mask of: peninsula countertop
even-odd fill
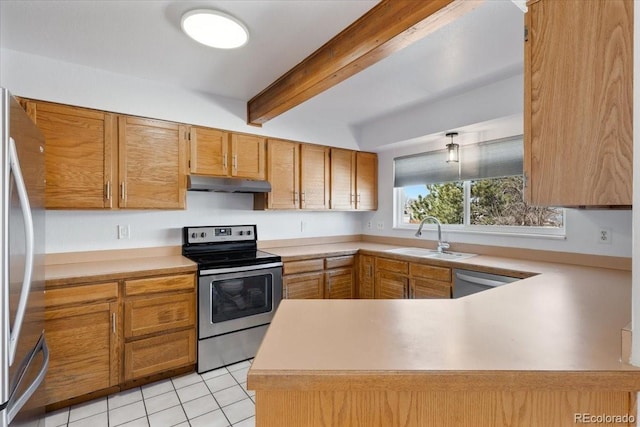
[[[283,300],[272,322],[249,372],[249,388],[260,390],[291,388],[324,389],[347,382],[351,388],[374,388],[400,384],[404,387],[488,387],[527,387],[545,385],[563,388],[595,386],[616,389],[640,390],[640,369],[621,361],[621,330],[630,321],[631,275],[629,271],[484,256],[478,256],[461,261],[444,263],[452,267],[497,269],[526,272],[527,278],[511,284],[459,299],[449,300]],[[291,258],[348,252],[352,246],[363,252],[385,257],[394,255],[384,251],[392,246],[355,242],[324,248],[282,249],[274,248],[269,251]],[[416,258],[401,256],[412,261]]]

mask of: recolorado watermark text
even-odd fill
[[[574,423],[579,424],[600,424],[623,423],[635,423],[635,416],[628,414],[618,415],[602,414],[580,413],[574,413]]]

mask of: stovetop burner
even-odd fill
[[[204,269],[238,267],[242,266],[257,265],[281,261],[281,257],[257,249],[257,231],[255,225],[243,225],[239,226],[207,226],[183,227],[183,239],[182,254],[197,263],[200,270]]]

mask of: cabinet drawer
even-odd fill
[[[196,357],[195,328],[191,329],[139,340],[125,344],[124,353],[124,380],[126,381],[185,366],[195,363]]]
[[[432,298],[451,298],[451,292],[452,288],[450,282],[445,282],[436,280],[424,279],[411,279],[412,295],[413,299]]]
[[[95,284],[65,288],[46,290],[45,297],[45,303],[47,307],[76,304],[82,304],[117,299],[118,295],[118,282],[108,282],[110,283]]]
[[[352,266],[354,263],[354,255],[350,255],[346,256],[334,257],[326,258],[325,263],[325,269],[329,269]]]
[[[129,296],[152,293],[195,289],[195,276],[192,274],[185,274],[181,275],[177,275],[130,280],[125,281],[125,295]]]
[[[446,267],[440,267],[421,264],[411,263],[410,266],[411,276],[417,278],[435,279],[436,280],[451,282],[451,269]]]
[[[125,338],[137,337],[163,331],[195,325],[195,293],[184,293],[146,298],[141,298],[125,301],[124,308],[124,334]]]
[[[284,263],[283,270],[284,275],[317,271],[320,271],[324,269],[324,258],[316,259],[288,262]]]
[[[376,258],[376,269],[405,274],[408,274],[409,270],[408,262],[389,259],[381,258]]]

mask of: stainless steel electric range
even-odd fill
[[[197,369],[199,373],[254,357],[270,322],[282,298],[282,262],[280,257],[257,249],[257,231],[255,225],[234,225],[230,226],[208,226],[184,227],[182,253],[198,264],[198,354]]]

